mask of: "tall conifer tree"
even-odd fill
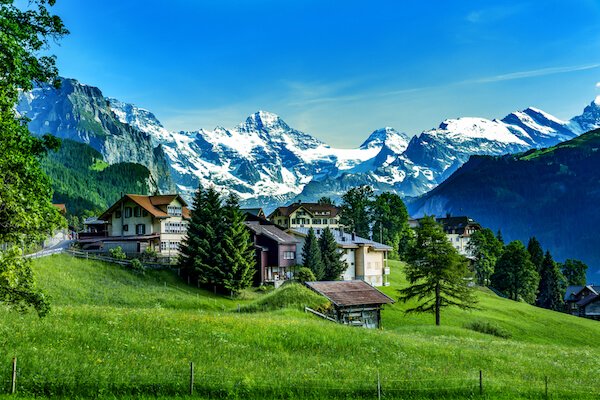
[[[537,273],[541,273],[542,264],[544,260],[544,252],[542,248],[540,243],[535,236],[534,236],[529,239],[527,247],[527,251],[528,251],[530,255],[531,261],[536,267]]]
[[[542,262],[540,273],[540,280],[538,293],[537,305],[541,307],[553,310],[561,310],[563,306],[564,287],[565,289],[564,279],[557,265],[553,260],[551,254],[547,251]]]
[[[495,267],[495,271],[491,278],[491,283],[494,288],[502,292],[506,293],[511,300],[518,300],[522,299],[529,303],[534,304],[536,297],[536,293],[539,282],[539,274],[537,273],[535,265],[531,262],[529,253],[521,242],[517,240],[510,243],[506,246],[504,252],[497,262]]]
[[[302,251],[304,266],[312,271],[317,281],[322,280],[324,275],[324,267],[318,242],[313,228],[311,227],[308,232]]]
[[[240,210],[237,197],[233,194],[228,196],[224,209],[225,213],[225,219],[227,227],[224,236],[222,248],[223,255],[222,258],[224,262],[223,268],[224,272],[223,287],[233,295],[237,295],[242,290],[251,286],[256,264],[255,254],[254,249],[250,240],[250,233],[244,223],[245,219],[244,215]]]
[[[322,279],[328,281],[339,280],[341,275],[347,268],[346,262],[342,260],[344,254],[338,250],[337,243],[333,234],[330,229],[326,226],[318,240],[324,271]]]

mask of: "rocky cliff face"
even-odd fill
[[[58,137],[88,144],[101,153],[105,161],[111,164],[126,162],[141,164],[148,168],[161,191],[170,192],[175,190],[165,155],[161,145],[154,145],[150,135],[120,121],[115,115],[99,89],[91,86],[83,85],[72,79],[62,79],[60,90],[46,85],[35,88],[32,92],[23,94],[16,111],[30,119],[29,128],[34,134],[52,134]]]

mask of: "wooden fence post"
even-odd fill
[[[12,362],[12,373],[11,390],[11,394],[15,394],[16,392],[16,386],[17,366],[17,358],[15,357],[13,357]]]
[[[479,373],[479,389],[480,395],[483,395],[483,383],[482,370],[480,370]]]
[[[381,384],[379,370],[377,370],[377,384],[378,400],[381,400]]]
[[[192,362],[190,362],[190,384],[189,391],[190,395],[193,395],[194,387],[194,363]]]

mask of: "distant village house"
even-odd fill
[[[270,221],[285,229],[306,227],[323,228],[328,227],[337,229],[340,228],[339,213],[339,209],[333,205],[312,203],[297,202],[285,207],[279,207],[272,212],[268,217]]]

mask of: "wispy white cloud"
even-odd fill
[[[489,83],[536,77],[580,71],[586,70],[595,69],[600,67],[600,62],[595,64],[591,64],[572,66],[558,67],[554,67],[531,70],[515,72],[480,78],[464,81],[459,83]]]
[[[597,82],[595,86],[596,88],[600,88],[600,82]]]
[[[464,18],[469,22],[473,24],[479,24],[491,22],[504,19],[515,15],[521,12],[526,8],[527,4],[514,4],[516,5],[492,7],[485,9],[475,10],[467,14],[468,15]]]

